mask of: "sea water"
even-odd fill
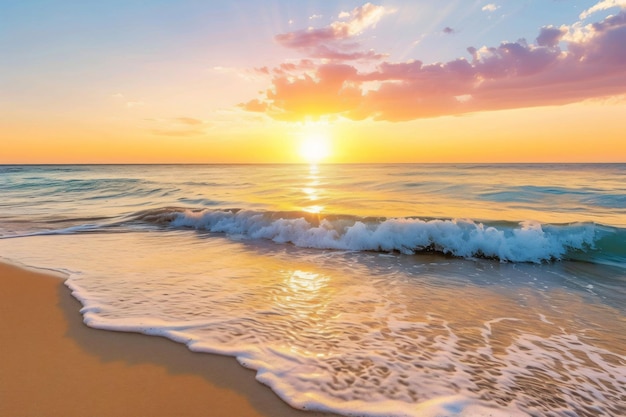
[[[27,265],[63,271],[70,275],[66,283],[81,302],[85,324],[97,328],[163,336],[187,345],[191,350],[233,356],[295,408],[368,416],[626,416],[626,164],[576,165],[317,165],[0,166],[0,258]]]

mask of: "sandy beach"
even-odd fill
[[[0,263],[0,380],[0,415],[41,417],[104,416],[292,416],[313,417],[325,414],[295,410],[282,401],[269,389],[254,379],[254,372],[241,367],[233,358],[189,352],[186,347],[163,338],[92,329],[83,324],[79,310],[81,306],[63,283],[63,277]]]

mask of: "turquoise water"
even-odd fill
[[[16,262],[68,272],[67,284],[84,306],[85,322],[92,327],[160,335],[187,344],[190,349],[234,356],[245,366],[257,370],[257,378],[294,407],[363,415],[557,415],[626,415],[626,164],[539,165],[319,165],[13,166],[0,166],[0,257]]]

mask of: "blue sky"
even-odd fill
[[[202,57],[213,63],[225,66],[257,62],[263,66],[276,59],[277,48],[272,39],[276,34],[310,26],[321,26],[336,20],[339,13],[359,7],[363,1],[245,1],[223,2],[199,1],[117,1],[95,2],[57,0],[49,1],[0,2],[0,45],[5,53],[5,71],[16,72],[30,65],[63,66],[62,60],[81,65],[100,64],[107,59],[123,66],[124,59],[176,58]],[[389,53],[393,60],[418,59],[426,63],[449,60],[462,56],[468,57],[466,47],[496,46],[503,41],[515,41],[523,37],[532,42],[537,35],[540,27],[548,25],[569,25],[579,20],[578,15],[598,1],[538,0],[481,1],[441,0],[439,1],[383,1],[375,3],[398,11],[378,23],[375,33],[368,34],[368,43],[372,48]],[[445,28],[451,28],[453,32],[446,34]]]
[[[512,109],[569,105],[591,99],[614,97],[608,102],[619,102],[626,91],[625,81],[616,74],[625,70],[625,32],[626,0],[404,1],[230,1],[100,1],[0,1],[0,120],[16,150],[21,142],[36,144],[62,142],[60,133],[76,138],[107,132],[103,143],[134,137],[142,146],[151,141],[150,136],[187,136],[197,141],[227,148],[217,138],[260,134],[273,129],[281,137],[296,129],[286,122],[318,122],[342,124],[355,132],[376,120],[409,123],[417,119]],[[567,74],[577,58],[582,61],[596,60],[597,66],[568,75],[570,83],[559,89],[559,73]],[[537,36],[546,31],[557,43],[538,45]],[[604,73],[612,77],[609,85],[585,74]],[[435,71],[452,72],[429,81],[423,80]],[[494,84],[486,92],[476,88],[485,80]],[[401,137],[416,126],[395,127]],[[473,79],[456,85],[461,72]],[[451,108],[444,101],[446,94],[457,100]],[[546,72],[527,79],[524,71]],[[440,83],[442,91],[434,93],[428,87]],[[506,56],[519,52],[519,62]],[[527,92],[535,88],[537,100]],[[581,89],[578,94],[561,93]],[[310,109],[302,103],[316,103]],[[496,102],[499,93],[505,100]],[[175,144],[166,144],[170,152]]]

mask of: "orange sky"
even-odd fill
[[[326,156],[319,162],[626,162],[626,144],[623,126],[626,112],[626,3],[609,1],[539,2],[527,9],[489,2],[460,5],[449,0],[440,10],[427,6],[427,2],[381,2],[376,4],[348,1],[331,5],[316,0],[294,4],[283,1],[263,2],[246,0],[247,9],[226,5],[165,6],[74,5],[62,1],[48,11],[15,4],[0,19],[7,62],[0,74],[0,163],[239,163],[306,162],[320,152]],[[316,143],[326,142],[327,151],[315,150]]]

